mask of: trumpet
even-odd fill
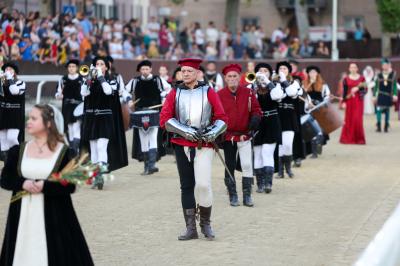
[[[245,76],[245,81],[248,83],[254,83],[256,80],[256,74],[253,72],[247,72]]]
[[[95,79],[97,76],[97,70],[92,66],[89,67],[88,65],[81,65],[79,68],[79,74],[85,78],[90,79]]]

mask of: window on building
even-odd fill
[[[248,25],[251,26],[253,25],[258,26],[259,24],[259,18],[257,17],[246,17],[241,19],[242,27],[244,30],[244,27]]]

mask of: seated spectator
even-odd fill
[[[216,60],[217,58],[218,52],[216,48],[214,43],[210,42],[208,44],[207,42],[206,50],[205,59],[211,61]]]
[[[245,46],[242,42],[241,39],[241,35],[239,34],[237,34],[235,39],[232,44],[233,54],[234,52],[234,59],[243,59],[243,58],[245,54],[246,47]]]
[[[13,42],[10,48],[10,56],[11,60],[15,61],[16,60],[20,60],[21,58],[20,50],[19,45],[20,39],[18,37],[14,37],[13,40]]]
[[[301,57],[306,58],[310,58],[313,54],[314,49],[310,44],[307,38],[305,38],[300,48],[300,52],[299,53]]]
[[[123,48],[121,39],[117,38],[119,37],[114,37],[110,43],[109,44],[109,52],[111,57],[115,59],[122,59],[123,57]]]
[[[286,44],[279,38],[281,37],[277,37],[275,42],[273,45],[273,51],[272,53],[273,59],[279,60],[277,59],[283,59],[287,57],[288,52],[288,48]]]
[[[330,55],[329,49],[325,44],[323,41],[319,41],[318,44],[318,45],[316,49],[316,54],[314,54],[318,57],[329,57]]]
[[[79,57],[79,53],[80,45],[77,39],[77,35],[78,34],[74,33],[70,35],[71,36],[67,38],[68,47],[71,58],[77,58]]]
[[[30,35],[28,33],[24,33],[22,41],[19,43],[19,47],[21,52],[22,60],[25,61],[31,61],[33,60],[32,47],[32,43],[30,39]]]
[[[289,58],[298,58],[300,57],[299,53],[300,47],[300,42],[298,38],[293,38],[289,46],[288,55]]]
[[[131,35],[127,35],[125,41],[123,43],[123,57],[126,59],[134,59],[135,49],[132,45],[132,37]]]
[[[159,58],[159,53],[158,48],[156,43],[157,42],[153,40],[152,42],[151,40],[147,53],[147,57],[150,58]]]

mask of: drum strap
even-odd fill
[[[278,113],[277,109],[273,109],[275,110],[265,111],[263,111],[263,117],[267,117],[275,115],[278,115]]]
[[[294,109],[294,105],[293,104],[281,103],[279,104],[279,108],[284,109]]]

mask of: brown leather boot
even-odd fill
[[[198,235],[196,227],[196,211],[193,207],[193,209],[183,209],[184,217],[186,225],[186,232],[178,237],[178,240],[182,240],[182,241],[194,239],[198,239]]]
[[[211,227],[210,222],[211,213],[212,207],[205,207],[199,206],[200,214],[200,223],[201,231],[208,240],[214,240],[215,236]]]

